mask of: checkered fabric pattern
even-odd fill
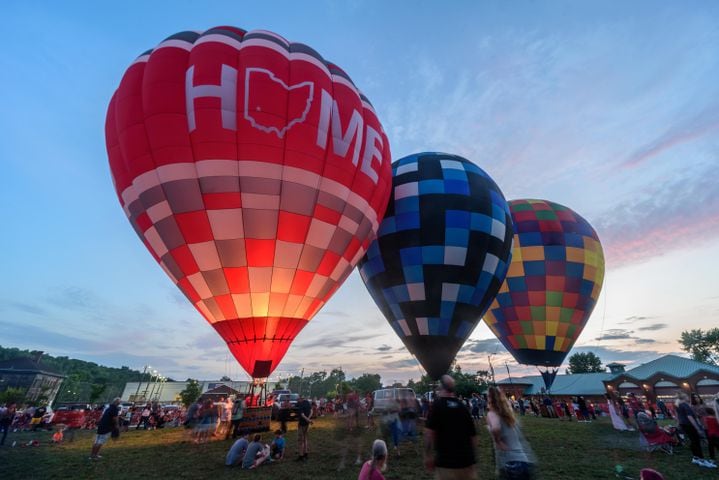
[[[515,232],[512,259],[505,281],[484,318],[490,328],[518,362],[533,365],[560,366],[583,329],[598,299],[604,276],[604,256],[597,234],[587,221],[567,207],[544,200],[514,200],[509,202]]]
[[[395,331],[432,377],[437,378],[447,371],[457,352],[478,323],[503,282],[509,263],[513,233],[508,205],[496,184],[482,169],[462,157],[439,153],[422,153],[402,158],[392,164],[393,176],[392,193],[385,218],[381,224],[378,235],[359,264],[360,274],[373,298]]]
[[[342,70],[305,45],[290,42],[271,32],[219,27],[201,33],[185,31],[172,36],[136,60],[126,72],[109,105],[106,126],[107,150],[117,194],[131,225],[165,272],[228,344],[235,357],[252,377],[266,377],[276,367],[294,338],[349,275],[375,235],[388,201],[391,179],[389,143],[371,105]]]

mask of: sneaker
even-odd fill
[[[713,463],[704,459],[700,458],[694,457],[692,461],[692,463],[706,468],[717,468],[717,466]]]

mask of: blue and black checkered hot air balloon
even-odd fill
[[[392,164],[393,175],[392,194],[385,217],[379,228],[378,235],[359,264],[360,274],[371,295],[395,331],[431,377],[435,379],[447,372],[458,351],[479,322],[504,281],[510,260],[513,231],[509,207],[501,191],[492,179],[477,165],[459,156],[440,153],[420,153],[402,158]]]

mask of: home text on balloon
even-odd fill
[[[308,81],[293,85],[287,85],[270,71],[263,68],[252,67],[245,69],[245,94],[243,118],[255,128],[270,134],[274,134],[281,138],[294,125],[305,121],[314,101],[314,83]],[[363,139],[364,141],[364,153],[361,159],[360,170],[377,185],[378,179],[378,169],[383,160],[382,155],[383,144],[382,135],[370,125],[365,125],[363,117],[357,110],[353,109],[348,125],[343,129],[340,113],[340,106],[328,91],[321,89],[319,124],[317,129],[316,146],[327,149],[328,132],[331,132],[333,152],[338,156],[346,157],[353,142],[352,161],[353,165],[358,165]],[[255,79],[264,75],[264,81],[270,80],[279,84],[287,91],[305,87],[308,91],[307,106],[300,116],[290,119],[281,127],[264,125],[254,117],[250,108],[251,82]],[[221,117],[223,129],[237,130],[237,114],[238,70],[224,63],[221,67],[220,85],[193,83],[195,66],[190,66],[186,72],[185,81],[186,103],[188,126],[190,133],[197,128],[195,113],[195,99],[206,97],[219,98],[221,103]],[[372,165],[376,162],[377,167]]]

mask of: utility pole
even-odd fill
[[[509,378],[510,385],[512,385],[512,380],[509,368],[507,362],[505,362],[505,367],[506,367]]]

